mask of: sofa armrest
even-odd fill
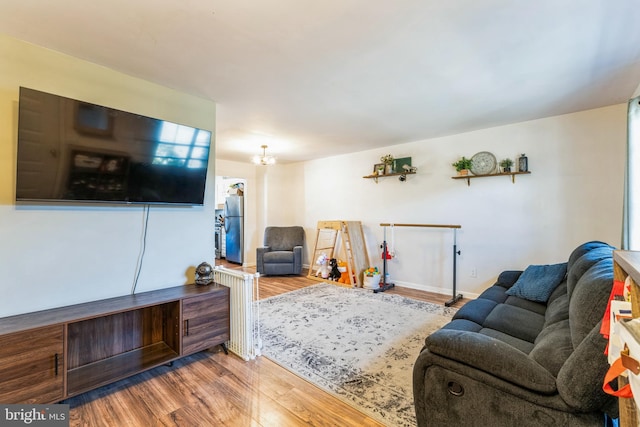
[[[264,254],[268,252],[272,249],[268,246],[263,246],[265,247],[260,247],[256,248],[256,269],[258,273],[263,274],[265,273],[264,262]]]
[[[546,394],[552,394],[557,392],[556,379],[551,373],[523,352],[497,339],[479,333],[449,329],[440,329],[428,337],[425,342],[428,349],[431,353],[456,361],[483,371],[494,376],[527,389]]]
[[[303,246],[295,246],[293,247],[294,257],[294,273],[297,274],[301,274],[302,270],[303,248]]]
[[[520,276],[524,272],[520,270],[507,270],[509,271],[504,271],[499,275],[495,284],[503,287],[507,289],[514,285]]]
[[[258,258],[262,258],[264,254],[271,251],[271,247],[269,246],[263,246],[265,247],[260,247],[256,248],[256,253]]]

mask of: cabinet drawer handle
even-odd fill
[[[184,335],[187,336],[189,335],[189,319],[186,319],[185,322],[185,331]]]
[[[58,353],[55,353],[55,376],[58,376],[59,370],[58,366],[59,364],[59,357]]]

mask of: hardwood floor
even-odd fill
[[[172,366],[163,366],[67,400],[70,407],[70,426],[189,426],[305,426],[383,426],[381,424],[263,357],[246,362],[232,354],[226,355],[218,348],[203,352],[176,361]],[[303,276],[260,277],[260,297],[265,298],[320,283],[306,277],[306,271]],[[442,304],[450,298],[443,295],[396,287],[386,292],[435,303]],[[216,264],[252,273],[256,271],[222,261]]]

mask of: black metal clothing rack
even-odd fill
[[[453,275],[452,298],[445,303],[445,306],[449,307],[463,298],[462,294],[457,294],[456,286],[457,274],[456,276],[457,266],[457,256],[462,253],[457,248],[457,230],[461,228],[461,225],[450,225],[428,224],[403,224],[381,223],[380,226],[384,227],[383,246],[383,281],[379,289],[374,289],[374,293],[383,292],[395,286],[393,283],[386,283],[387,259],[387,252],[386,227],[415,227],[438,228],[446,228],[453,229]]]

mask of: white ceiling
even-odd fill
[[[265,143],[281,162],[298,161],[386,146],[625,102],[640,84],[640,0],[372,0],[118,0],[100,1],[74,0],[0,0],[0,32],[154,82],[215,101],[218,105],[217,128],[217,157],[247,162]]]

